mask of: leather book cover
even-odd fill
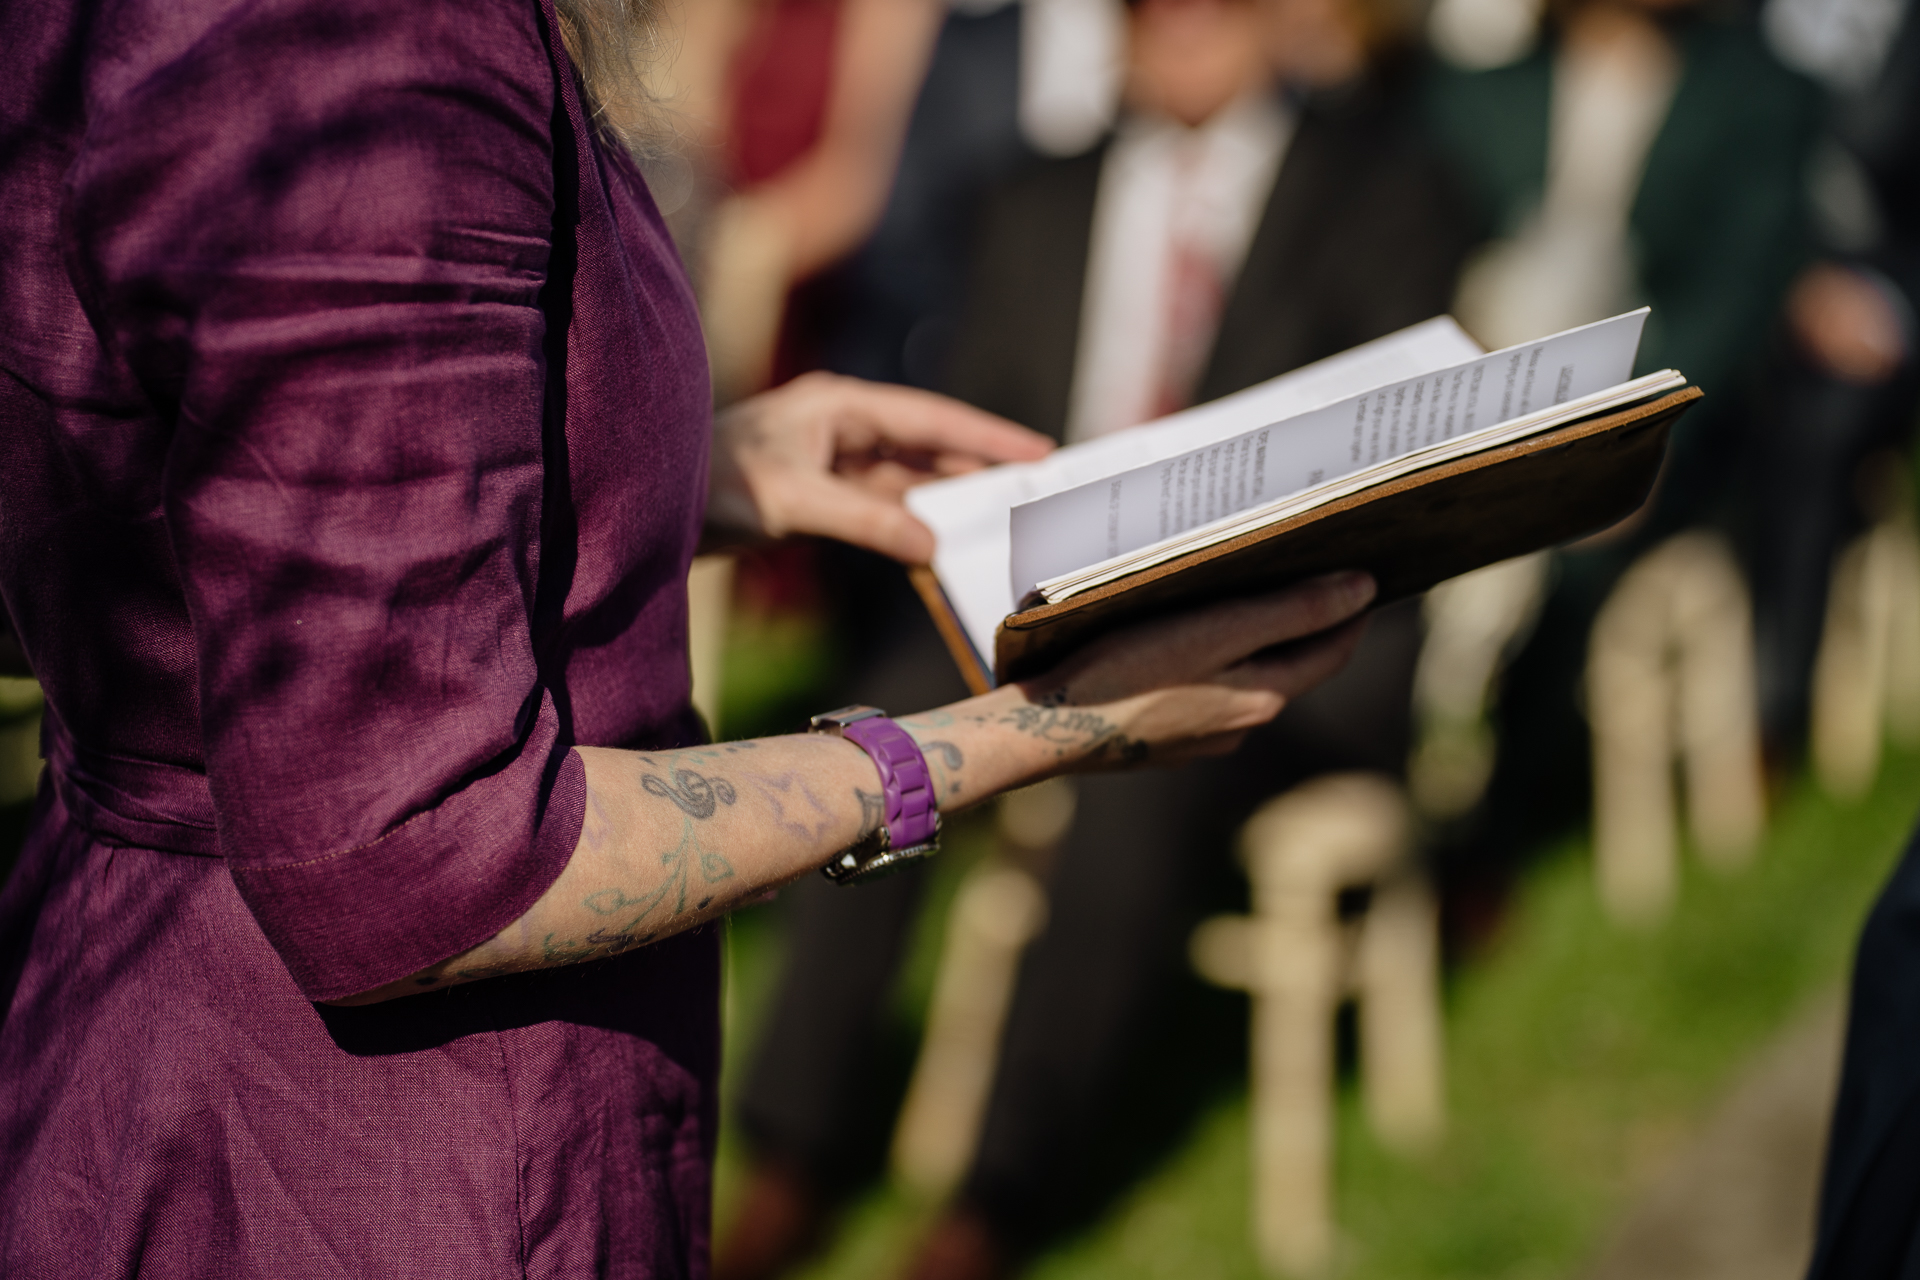
[[[1391,480],[1288,519],[1087,591],[1069,600],[1022,610],[1007,617],[997,631],[991,682],[930,569],[915,569],[913,579],[970,687],[976,691],[1041,673],[1083,644],[1131,622],[1236,596],[1271,590],[1321,573],[1358,568],[1372,573],[1380,585],[1379,604],[1401,599],[1476,568],[1577,539],[1615,524],[1641,507],[1659,475],[1671,424],[1703,393],[1688,386],[1653,401],[1568,424],[1555,430]]]

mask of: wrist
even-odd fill
[[[936,778],[942,810],[949,813],[1056,775],[1083,771],[1095,761],[1128,758],[1142,746],[1121,730],[1110,705],[1096,709],[1036,704],[1019,685],[1009,685],[940,709],[898,721],[916,739]]]
[[[810,732],[838,737],[865,752],[877,774],[878,793],[855,789],[863,808],[862,835],[828,861],[821,871],[831,880],[844,885],[864,881],[933,855],[939,848],[940,815],[938,786],[918,741],[903,727],[874,707],[855,705],[812,717]]]

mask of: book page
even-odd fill
[[[1456,365],[1482,352],[1450,317],[1438,317],[1227,396],[1127,431],[1061,449],[1038,462],[1005,465],[917,487],[906,494],[906,507],[936,534],[933,568],[962,626],[984,663],[990,667],[995,629],[1017,603],[1009,582],[1011,508],[1020,504],[1156,461],[1355,394],[1381,384]]]
[[[1545,408],[1596,394],[1629,379],[1647,309],[1641,310],[1435,370],[1392,380],[1306,412],[1202,443],[1181,452],[1014,506],[1010,518],[1009,589],[1016,601],[1037,584],[1132,552],[1366,468]]]
[[[1220,544],[1402,476],[1507,445],[1587,417],[1611,412],[1684,388],[1687,379],[1676,371],[1666,369],[1595,393],[1406,453],[1152,545],[1038,584],[1038,593],[1048,603],[1055,603],[1154,566]]]

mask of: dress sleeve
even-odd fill
[[[224,858],[258,923],[310,999],[336,998],[389,982],[486,940],[524,912],[564,868],[581,828],[585,776],[542,678],[533,624],[543,513],[544,320],[540,304],[552,234],[554,74],[533,0],[468,0],[458,5],[359,0],[155,0],[120,6],[119,30],[147,41],[137,75],[109,51],[88,71],[89,131],[71,178],[65,224],[70,268],[93,322],[175,429],[164,460],[165,519],[193,626],[204,750]]]

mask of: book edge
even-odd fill
[[[1578,424],[1654,402],[1686,385],[1683,377],[1674,376],[1664,388],[1643,388],[1632,397],[1618,398],[1621,388],[1674,373],[1669,370],[1635,379],[1588,398],[1614,396],[1614,403],[1599,405],[1555,425],[1534,425],[1513,435],[1513,422],[1495,424],[1475,434],[1488,437],[1480,446],[1462,451],[1456,448],[1467,436],[1444,442],[1382,462],[1361,471],[1412,466],[1350,490],[1315,499],[1310,506],[1262,525],[1256,524],[1230,536],[1169,554],[1164,549],[1166,542],[1195,538],[1200,528],[1131,553],[1136,559],[1152,552],[1158,559],[1107,578],[1115,561],[1126,557],[1114,557],[1038,584],[1019,601],[1014,613],[1021,613],[1042,603],[1062,604],[1105,585],[1244,537],[1432,468],[1446,466],[1482,454],[1492,454],[1538,436],[1549,435]],[[1298,501],[1313,489],[1265,503],[1268,508]],[[1247,520],[1256,508],[1221,518],[1213,524]],[[1319,487],[1325,489],[1350,483],[1355,477],[1339,477]],[[1092,576],[1106,579],[1086,586],[1074,585],[1076,580]],[[1440,454],[1422,462],[1417,455],[1422,453]],[[1509,438],[1494,442],[1503,429]],[[1057,590],[1065,593],[1056,598],[1048,593]]]
[[[1096,604],[1151,581],[1180,572],[1189,564],[1226,555],[1400,490],[1422,484],[1435,473],[1449,468],[1472,470],[1497,464],[1511,457],[1629,427],[1703,398],[1704,393],[1696,386],[1687,386],[1646,402],[1587,418],[1502,446],[1402,475],[1265,527],[1251,530],[1234,538],[1149,567],[1055,603],[1041,605],[1007,615],[995,632],[1034,630],[1061,616]]]
[[[979,695],[992,691],[996,684],[983,659],[975,651],[934,570],[925,564],[908,567],[908,579],[928,611],[942,640],[959,669],[961,676],[971,693]]]

